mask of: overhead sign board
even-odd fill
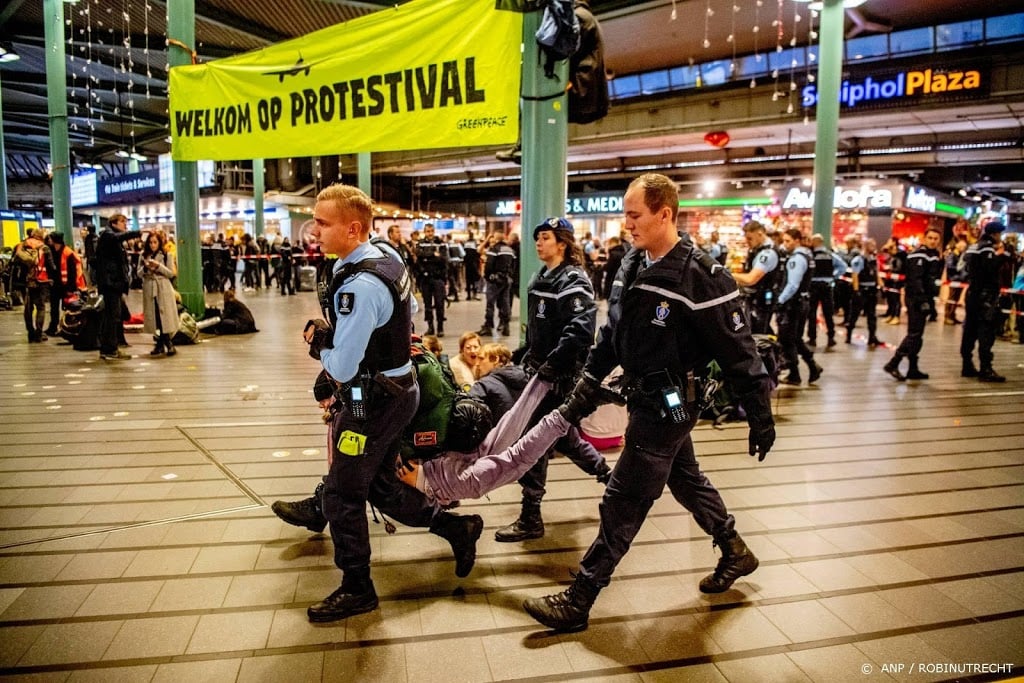
[[[225,160],[253,158],[256,149],[265,158],[502,144],[514,142],[518,134],[522,13],[496,9],[494,0],[414,0],[306,35],[245,54],[200,65],[177,66],[170,70],[170,119],[173,159],[189,161],[204,159]]]
[[[932,67],[928,68],[910,68],[898,71],[887,70],[863,74],[851,75],[842,81],[838,98],[842,107],[848,109],[866,109],[905,105],[909,102],[936,102],[984,97],[988,95],[990,87],[990,72],[989,68],[975,67],[950,68]],[[801,91],[802,107],[811,108],[817,105],[819,95],[816,84],[808,83]]]
[[[834,189],[833,198],[833,208],[844,210],[861,210],[887,208],[894,208],[894,190],[889,187],[876,187],[864,186],[858,187],[838,186]],[[787,192],[781,204],[783,210],[808,210],[813,209],[814,201],[814,192],[809,192],[797,187],[790,187]]]

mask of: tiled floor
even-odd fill
[[[213,338],[170,359],[150,359],[143,335],[130,335],[134,360],[109,364],[54,341],[28,346],[19,311],[0,314],[0,675],[43,680],[156,681],[569,681],[920,681],[1009,678],[1012,672],[984,675],[980,666],[1024,666],[1024,346],[997,342],[997,368],[1011,379],[1001,386],[959,379],[958,328],[937,324],[928,327],[922,366],[933,375],[928,382],[897,384],[880,370],[889,351],[866,349],[862,336],[818,358],[827,371],[817,387],[784,388],[776,401],[780,437],[768,460],[760,465],[745,455],[746,432],[742,425],[700,426],[695,435],[702,465],[721,490],[762,567],[725,595],[702,596],[696,583],[717,561],[710,542],[670,496],[662,496],[582,634],[555,636],[539,628],[520,609],[522,599],[561,589],[595,533],[600,486],[562,458],[553,461],[544,512],[548,536],[525,544],[497,544],[492,531],[515,517],[519,491],[514,485],[462,506],[487,520],[476,567],[468,579],[457,580],[446,543],[422,530],[401,528],[392,537],[371,523],[379,610],[334,624],[310,625],[304,608],[337,587],[330,539],[282,524],[266,507],[275,499],[308,496],[324,466],[324,429],[310,391],[317,367],[298,340],[302,324],[317,313],[313,295],[246,294],[262,332],[248,337]],[[458,332],[480,326],[482,304],[461,302],[450,307],[448,347],[454,352]],[[881,337],[896,343],[905,328],[881,326]]]

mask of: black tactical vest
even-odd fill
[[[831,252],[823,247],[813,249],[813,279],[821,281],[829,280],[829,282],[834,281],[834,262]]]

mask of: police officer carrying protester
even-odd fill
[[[963,365],[961,375],[965,377],[976,377],[983,382],[1004,382],[1006,378],[992,368],[993,354],[992,349],[1001,323],[999,307],[1000,272],[1008,260],[1008,256],[1000,251],[1000,236],[1006,227],[1000,220],[992,220],[984,226],[982,235],[976,243],[968,248],[964,256],[966,275],[969,286],[966,295],[965,317],[960,351]],[[972,355],[976,343],[980,362],[980,372],[974,365]]]
[[[565,592],[524,601],[524,609],[544,626],[564,632],[587,629],[589,612],[600,590],[607,585],[616,566],[625,555],[653,504],[666,486],[723,551],[715,571],[699,583],[704,593],[725,592],[735,580],[756,570],[758,561],[734,529],[734,521],[717,490],[699,469],[690,434],[698,415],[701,374],[711,359],[717,360],[746,411],[750,425],[749,452],[763,460],[775,441],[768,375],[757,353],[735,283],[729,272],[676,231],[677,187],[667,176],[648,173],[631,182],[624,199],[625,226],[632,236],[634,247],[623,260],[609,304],[608,322],[602,327],[583,374],[564,407],[573,418],[593,410],[601,381],[617,364],[622,366],[626,379],[629,419],[626,441],[600,505],[599,534],[583,558],[573,584]]]
[[[528,283],[528,317],[523,365],[553,386],[530,421],[531,427],[561,403],[575,384],[594,339],[597,311],[592,284],[583,268],[584,253],[576,243],[574,227],[565,218],[551,217],[534,228],[534,237],[538,257],[543,265]],[[541,538],[545,531],[540,509],[546,486],[548,458],[543,456],[519,481],[523,489],[521,514],[514,522],[497,530],[494,539],[502,543]],[[580,438],[575,426],[566,436],[556,442],[554,448],[565,455],[587,473],[603,478],[610,469],[593,446]]]
[[[933,307],[933,300],[938,291],[938,283],[944,264],[938,250],[942,237],[941,232],[936,228],[928,228],[920,244],[907,258],[905,294],[905,300],[908,311],[908,331],[892,358],[884,367],[885,371],[899,381],[904,381],[908,379],[927,380],[930,376],[920,370],[918,364],[918,356],[923,345],[923,335],[928,317]],[[909,369],[905,376],[898,367],[904,357],[909,358]]]
[[[322,493],[321,510],[329,525],[335,549],[335,564],[343,571],[342,585],[322,601],[307,608],[308,619],[313,622],[333,621],[375,609],[379,603],[370,574],[370,547],[366,509],[368,499],[383,512],[410,526],[423,526],[452,543],[458,576],[468,575],[475,559],[475,544],[484,524],[479,516],[458,517],[441,511],[418,490],[402,485],[393,471],[399,438],[415,412],[420,395],[410,359],[411,281],[401,260],[368,242],[373,213],[372,200],[358,188],[337,183],[320,191],[314,213],[313,237],[319,242],[323,252],[336,255],[330,284],[320,301],[328,320],[310,320],[302,332],[311,354],[339,385],[335,395],[343,406],[333,414],[332,433],[337,440]]]
[[[751,330],[755,334],[772,334],[771,321],[775,306],[776,283],[779,255],[771,241],[767,236],[765,227],[757,221],[749,221],[742,227],[748,247],[748,251],[743,272],[734,275],[735,281],[742,289],[747,304]]]
[[[823,369],[815,362],[813,353],[803,341],[802,333],[808,313],[809,294],[812,272],[812,256],[810,251],[801,244],[802,234],[799,229],[793,228],[782,232],[783,251],[785,255],[783,266],[786,277],[785,284],[778,298],[777,318],[779,329],[779,341],[789,371],[787,376],[781,380],[783,384],[797,385],[801,383],[799,359],[803,359],[809,369],[808,383],[813,384],[820,376]]]
[[[416,263],[419,276],[419,288],[423,297],[427,329],[425,334],[444,337],[444,329],[446,298],[446,292],[448,284],[448,247],[440,237],[436,235],[434,224],[426,223],[422,236],[416,245]]]
[[[810,288],[807,328],[808,345],[816,347],[817,331],[817,313],[819,306],[826,326],[827,336],[826,349],[836,346],[835,333],[833,291],[836,279],[845,272],[846,264],[841,258],[824,246],[824,237],[815,233],[811,238],[811,248],[813,264]]]
[[[495,308],[497,308],[501,336],[510,336],[511,298],[510,289],[514,280],[514,273],[517,263],[516,253],[505,241],[504,234],[500,232],[493,233],[491,245],[487,248],[484,275],[486,282],[486,297],[485,320],[477,334],[487,337],[493,335]]]

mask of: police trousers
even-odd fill
[[[833,291],[833,281],[816,281],[812,280],[810,284],[810,295],[807,325],[807,336],[811,344],[815,344],[817,336],[817,311],[820,306],[825,323],[829,341],[835,338]]]
[[[394,471],[401,433],[415,412],[419,397],[418,386],[414,379],[400,396],[392,396],[375,387],[371,392],[365,421],[356,419],[347,408],[341,407],[333,416],[331,430],[333,458],[327,475],[321,503],[323,514],[329,523],[335,554],[335,563],[342,571],[363,569],[369,566],[371,554],[366,506],[368,500],[383,513],[408,526],[421,527],[428,526],[439,508],[422,493],[401,483]],[[338,448],[339,439],[353,432],[366,438],[362,448],[346,447],[346,453]]]
[[[613,470],[599,509],[600,523],[598,535],[581,561],[580,569],[583,576],[601,587],[607,586],[618,563],[627,552],[653,504],[662,494],[666,484],[674,498],[691,513],[701,529],[717,540],[731,535],[735,523],[719,493],[699,468],[690,434],[697,417],[697,407],[691,404],[686,407],[690,416],[687,422],[674,423],[643,407],[630,410],[624,448]]]
[[[896,349],[896,356],[904,356],[916,359],[923,345],[923,334],[931,308],[930,300],[907,301],[908,319],[908,329],[907,334]]]
[[[497,308],[499,326],[505,326],[509,324],[511,315],[511,297],[510,293],[511,278],[498,277],[493,280],[488,279],[486,287],[486,302],[484,328],[493,328],[495,308]]]
[[[445,279],[425,277],[419,282],[424,304],[425,321],[429,329],[435,329],[436,320],[436,331],[443,331],[445,318],[446,296],[447,283]]]
[[[877,287],[861,287],[858,292],[853,292],[849,314],[844,322],[849,337],[857,323],[862,312],[865,318],[869,335],[869,341],[876,339],[877,327],[877,310],[878,294]]]
[[[801,334],[806,319],[808,306],[807,299],[798,294],[789,301],[779,306],[776,315],[779,330],[778,339],[789,373],[789,378],[796,379],[800,377],[798,358],[802,358],[811,369],[814,364],[813,354],[804,341]]]
[[[961,357],[966,361],[971,360],[975,344],[977,344],[980,364],[983,369],[991,369],[993,357],[992,349],[1001,323],[999,312],[999,292],[995,290],[977,290],[969,287],[966,298],[965,313],[960,351]]]

